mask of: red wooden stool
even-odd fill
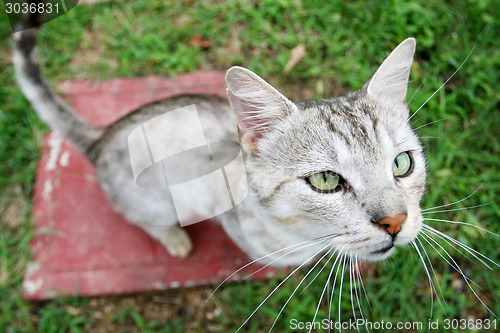
[[[213,221],[206,221],[185,227],[194,242],[194,252],[186,259],[173,258],[155,241],[140,229],[124,221],[123,217],[115,212],[97,183],[94,167],[79,152],[63,139],[51,133],[46,137],[37,172],[34,197],[34,237],[30,245],[33,253],[32,261],[28,265],[23,284],[23,298],[35,300],[71,295],[99,295],[128,293],[213,284],[219,283],[232,273],[250,261],[245,255],[228,237],[219,225]],[[58,88],[80,116],[95,125],[105,126],[146,104],[183,94],[208,94],[226,97],[224,77],[224,72],[180,74],[176,79],[153,77],[118,79],[97,83],[91,83],[86,81],[62,83]],[[272,268],[266,268],[253,275],[251,279],[262,279],[274,276],[278,273]],[[231,278],[232,282],[263,267],[258,265],[253,265]]]

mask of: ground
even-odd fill
[[[452,209],[483,205],[479,208],[433,214],[432,218],[448,221],[425,221],[499,262],[498,237],[473,227],[451,222],[464,222],[499,233],[500,153],[500,94],[499,5],[497,0],[412,2],[334,1],[319,3],[308,1],[238,1],[229,2],[203,1],[133,1],[79,5],[65,16],[46,24],[42,30],[39,48],[45,74],[53,87],[67,79],[103,79],[152,75],[174,76],[184,72],[214,69],[224,70],[233,65],[245,65],[260,74],[294,100],[335,96],[361,87],[392,48],[409,35],[417,38],[417,49],[408,96],[410,110],[415,111],[450,77],[475,46],[473,53],[446,88],[439,90],[411,122],[425,146],[429,177],[428,188],[422,207],[432,207],[468,199],[448,208]],[[42,302],[25,302],[20,297],[22,277],[30,255],[28,245],[33,233],[30,215],[35,171],[41,139],[48,129],[37,117],[16,86],[10,59],[12,39],[5,12],[0,11],[0,247],[0,331],[23,332],[87,331],[158,332],[226,332],[236,330],[281,280],[231,285],[220,289],[211,301],[204,303],[214,287],[177,290],[164,293],[92,298],[73,298]],[[365,285],[371,308],[362,300],[363,308],[374,320],[427,322],[431,306],[427,277],[416,251],[408,248],[365,274]],[[441,306],[435,297],[433,319],[493,319],[450,265],[422,239],[427,248],[442,295],[446,302]],[[446,246],[468,276],[479,284],[478,294],[496,315],[500,313],[498,267],[490,270],[460,255],[459,250]],[[294,298],[278,321],[277,332],[290,332],[289,321],[294,318],[305,321],[313,319],[326,278],[322,274],[307,290]],[[245,331],[268,331],[281,308],[307,271],[293,277],[278,290],[245,327]],[[288,75],[283,72],[294,48],[301,44],[305,46],[306,54]],[[343,320],[353,318],[347,282],[341,304]],[[328,307],[324,302],[319,311],[320,318],[328,318]]]

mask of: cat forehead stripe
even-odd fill
[[[299,104],[304,112],[316,111],[318,115],[331,133],[333,133],[338,137],[351,149],[361,146],[363,149],[367,149],[372,153],[376,153],[377,139],[377,131],[378,119],[373,116],[371,111],[373,107],[366,103],[359,102],[352,98],[346,98],[342,97],[333,99],[312,101]]]

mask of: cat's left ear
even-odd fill
[[[249,70],[244,68],[235,66],[229,69],[226,75],[227,92],[231,107],[238,119],[240,143],[253,152],[258,152],[258,141],[264,134],[270,130],[296,106],[273,87],[256,74]]]
[[[409,77],[416,45],[416,40],[413,38],[408,38],[399,44],[385,60],[374,75],[368,85],[367,90],[368,95],[377,100],[384,101],[396,106],[401,105],[406,105],[406,96]]]

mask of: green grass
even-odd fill
[[[423,208],[459,201],[479,189],[467,200],[451,208],[489,204],[475,209],[434,214],[435,218],[466,222],[500,233],[498,198],[500,194],[500,50],[498,46],[500,6],[496,0],[406,2],[398,1],[286,1],[282,0],[178,3],[161,1],[130,1],[77,7],[64,16],[44,25],[39,42],[44,71],[52,86],[65,79],[86,78],[99,80],[121,76],[133,77],[147,75],[174,76],[179,73],[204,69],[226,69],[232,65],[243,65],[253,70],[294,98],[326,97],[361,87],[391,50],[406,37],[415,36],[418,43],[408,96],[414,96],[409,106],[414,112],[454,72],[476,44],[473,54],[447,86],[436,94],[412,120],[414,128],[439,120],[416,131],[425,145],[429,175],[427,193],[422,203]],[[114,299],[109,300],[115,309],[106,328],[94,315],[93,299],[75,298],[36,304],[23,301],[20,297],[23,271],[30,254],[28,246],[32,233],[30,216],[34,178],[41,138],[48,129],[36,116],[16,86],[10,59],[11,37],[7,19],[2,8],[0,16],[0,199],[0,331],[23,332],[107,331],[109,327],[121,331],[178,332],[185,331],[233,332],[281,280],[227,286],[215,295],[212,303],[222,312],[207,325],[195,331],[189,321],[207,322],[193,315],[170,316],[168,320],[151,316],[139,304],[150,304],[150,300],[129,305]],[[398,254],[364,277],[371,308],[363,301],[364,314],[373,321],[419,321],[427,323],[431,305],[427,277],[415,249],[401,249]],[[453,270],[428,246],[429,255],[440,281],[439,285],[446,303],[441,306],[435,301],[432,319],[492,318]],[[484,289],[475,288],[494,313],[500,315],[500,269],[489,270],[447,246],[467,275]],[[312,319],[326,279],[326,271],[304,292],[291,301],[275,327],[276,332],[288,332],[290,320],[308,321]],[[428,223],[500,263],[499,238],[468,226],[435,222]],[[266,332],[304,273],[286,282],[244,327],[247,332]],[[289,75],[282,74],[291,49],[301,43],[305,45],[308,54]],[[343,283],[342,320],[353,318],[348,283]],[[197,34],[209,39],[212,48],[205,50],[188,45],[190,38]],[[328,309],[323,305],[317,319],[328,318]],[[236,48],[230,46],[236,38],[242,44]]]

